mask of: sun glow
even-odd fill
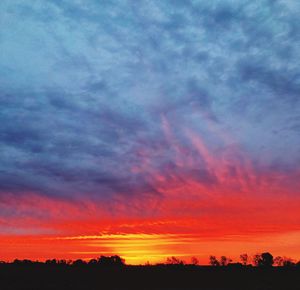
[[[24,236],[6,237],[2,236],[0,240],[0,247],[6,251],[2,253],[2,260],[10,261],[16,258],[20,259],[43,260],[55,258],[58,259],[82,259],[87,261],[102,255],[118,255],[125,259],[127,264],[144,264],[148,262],[152,264],[166,262],[168,257],[174,256],[189,263],[194,255],[203,264],[207,264],[209,255],[213,255],[220,256],[225,254],[235,261],[239,261],[239,254],[247,252],[250,256],[258,252],[271,251],[274,256],[283,254],[299,260],[298,242],[300,238],[300,231],[293,231],[280,234],[276,233],[263,234],[259,237],[256,235],[225,235],[222,237],[210,237],[199,234],[149,233],[104,233],[96,235],[61,236],[57,237],[53,236]]]
[[[167,257],[174,256],[186,258],[192,255],[188,252],[184,252],[184,248],[189,249],[191,244],[195,243],[195,236],[188,234],[147,234],[143,233],[129,234],[108,234],[67,237],[61,237],[55,238],[55,240],[74,241],[74,240],[81,241],[84,246],[90,250],[79,251],[71,252],[74,254],[79,255],[78,254],[90,256],[90,255],[95,256],[102,254],[117,254],[124,258],[128,264],[141,264],[147,262],[153,263],[164,262]],[[182,252],[178,252],[178,248],[182,248]]]

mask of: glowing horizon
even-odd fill
[[[12,261],[15,259],[26,259],[44,261],[48,259],[67,260],[72,260],[81,259],[86,261],[104,255],[108,256],[113,255],[118,255],[125,259],[127,264],[165,263],[167,259],[173,256],[189,263],[192,257],[196,257],[199,261],[199,263],[205,265],[209,263],[209,256],[214,255],[218,257],[225,255],[223,249],[226,248],[226,256],[230,258],[234,262],[240,262],[239,255],[245,253],[249,254],[249,259],[255,254],[270,251],[270,241],[272,244],[272,249],[271,253],[275,256],[286,256],[298,261],[300,256],[300,253],[296,251],[300,235],[300,231],[287,233],[263,235],[261,238],[235,235],[222,238],[217,238],[212,241],[208,238],[204,238],[199,235],[187,234],[130,234],[126,233],[122,234],[108,234],[89,236],[47,237],[15,237],[2,238],[0,244],[2,248],[6,247],[6,255],[3,256],[2,260],[7,261]],[[50,251],[49,248],[54,247]]]

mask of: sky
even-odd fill
[[[165,261],[167,257],[175,256],[188,261],[192,255],[198,257],[201,263],[207,263],[209,255],[226,255],[236,260],[241,253],[255,254],[264,251],[300,260],[300,2],[291,0],[198,0],[107,1],[85,0],[0,0],[0,260],[28,259],[89,259],[103,255],[118,254],[131,264]]]

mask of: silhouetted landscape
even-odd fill
[[[126,265],[124,260],[118,256],[104,256],[88,261],[79,260],[71,261],[53,259],[42,262],[26,260],[16,260],[10,263],[0,262],[0,278],[2,290],[19,289],[29,290],[76,289],[155,289],[159,290],[180,289],[201,289],[205,290],[240,289],[259,290],[276,289],[281,290],[300,289],[300,262],[294,262],[291,258],[281,257],[274,257],[269,253],[261,253],[250,258],[247,254],[240,255],[241,263],[232,263],[230,259],[225,256],[218,258],[214,256],[209,257],[209,266],[198,265],[198,258],[192,258],[191,263],[187,263],[175,257],[168,258],[166,263],[151,265]]]

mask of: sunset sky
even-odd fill
[[[130,264],[162,262],[172,255],[187,261],[194,255],[205,265],[210,255],[226,255],[237,261],[241,253],[255,254],[264,251],[300,260],[300,0],[155,0],[151,1],[117,0],[112,1],[80,0],[0,0],[0,260],[10,261],[14,259],[88,259],[104,255],[119,254]]]

